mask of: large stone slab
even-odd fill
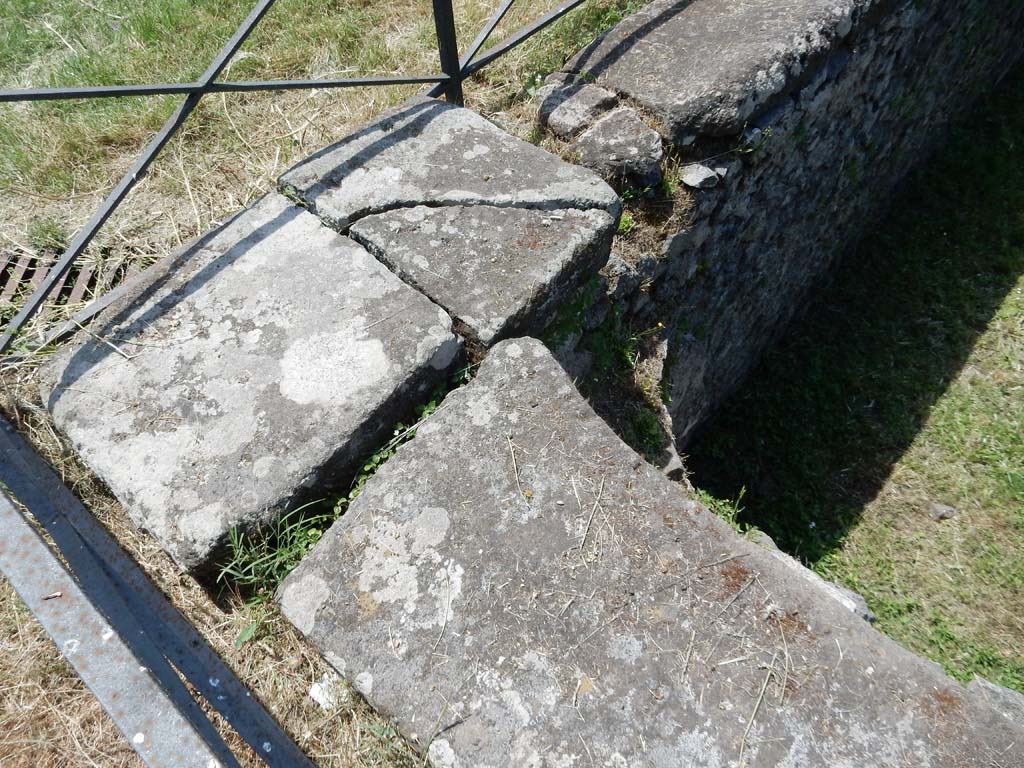
[[[134,521],[154,535],[181,566],[190,570],[204,565],[224,541],[230,528],[267,522],[307,486],[344,474],[370,449],[412,396],[443,377],[460,349],[447,314],[401,281],[354,242],[322,226],[315,217],[276,194],[262,200],[192,247],[152,268],[137,290],[104,312],[80,344],[61,352],[45,372],[44,397],[58,426],[69,436],[82,457],[123,503]]]
[[[452,393],[412,440],[371,479],[345,517],[333,526],[279,591],[282,608],[288,617],[371,702],[425,747],[437,766],[703,766],[811,767],[1024,765],[1024,732],[930,664],[885,639],[836,600],[761,548],[743,540],[626,447],[590,409],[541,343],[520,338],[495,345],[472,383]]]
[[[647,108],[664,124],[669,138],[684,144],[700,133],[715,136],[740,132],[749,117],[797,81],[812,59],[824,54],[851,30],[853,18],[873,4],[868,0],[655,0],[605,34],[571,61],[567,68]]]
[[[364,215],[423,204],[435,206],[444,204],[512,206],[552,210],[568,208],[618,210],[619,202],[613,190],[590,171],[567,163],[541,149],[507,134],[472,111],[424,97],[418,97],[386,113],[351,136],[300,163],[280,177],[281,189],[303,201],[322,219],[342,231]]]
[[[365,217],[352,226],[351,235],[413,286],[417,287],[464,324],[465,330],[486,346],[515,333],[540,332],[582,283],[597,273],[608,257],[616,221],[604,210],[565,210],[545,211],[484,206],[430,208],[418,206]]]

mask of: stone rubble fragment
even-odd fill
[[[541,89],[537,95],[539,101],[538,118],[541,125],[546,127],[557,137],[567,141],[573,139],[603,113],[614,107],[617,101],[615,94],[607,90],[591,84],[551,84]]]
[[[720,177],[716,171],[703,165],[694,163],[683,166],[680,170],[680,181],[687,186],[696,189],[706,189],[714,187],[718,184]]]
[[[627,107],[620,107],[601,118],[577,139],[572,148],[579,163],[609,179],[623,181],[642,188],[656,186],[661,180],[660,164],[663,156],[661,137],[657,132],[645,124],[633,110]]]

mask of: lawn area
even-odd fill
[[[909,648],[936,661],[960,681],[977,674],[1024,692],[1024,115],[1024,71],[1020,70],[971,114],[971,119],[909,183],[887,215],[871,224],[870,234],[843,264],[835,280],[694,445],[688,462],[694,484],[721,500],[742,505],[741,523],[757,526],[821,574],[861,592],[878,617],[878,628]],[[952,518],[935,520],[936,504],[954,507]]]

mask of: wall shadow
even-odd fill
[[[923,427],[930,410],[964,366],[972,348],[1024,270],[1024,68],[1018,67],[996,92],[982,99],[968,123],[953,130],[947,145],[906,181],[891,208],[869,224],[867,237],[844,259],[830,286],[821,290],[801,319],[691,444],[687,464],[694,484],[723,499],[742,498],[741,521],[757,525],[787,551],[812,564],[837,547]]]

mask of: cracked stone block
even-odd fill
[[[322,219],[342,231],[363,216],[400,207],[452,205],[486,205],[554,210],[599,208],[618,213],[619,201],[613,190],[589,170],[566,163],[538,147],[512,137],[472,111],[424,97],[417,97],[390,111],[347,138],[301,162],[279,178],[281,188],[311,208]]]
[[[929,663],[905,651],[758,546],[743,539],[630,450],[591,409],[540,341],[514,338],[493,347],[474,381],[448,395],[441,407],[369,482],[344,517],[336,522],[282,586],[278,596],[285,615],[365,697],[422,747],[435,767],[583,765],[724,768],[737,765],[824,767],[1023,764],[1024,732]]]
[[[645,124],[631,108],[621,107],[604,116],[585,132],[572,146],[580,163],[609,179],[625,179],[641,187],[655,186],[661,179],[660,165],[663,155],[661,137],[657,132]]]
[[[183,569],[195,570],[207,565],[225,542],[231,528],[263,524],[294,503],[310,485],[344,478],[393,424],[398,414],[448,373],[460,348],[447,314],[401,281],[356,243],[323,226],[315,217],[278,195],[269,195],[193,245],[148,270],[136,290],[103,313],[78,343],[61,352],[44,373],[43,398],[55,421],[140,527],[150,532]]]
[[[350,234],[404,279],[431,298],[465,326],[464,330],[486,346],[515,333],[540,332],[555,317],[561,304],[601,268],[608,257],[615,224],[613,217],[603,210],[562,210],[548,211],[480,206],[431,208],[420,206],[364,217],[353,226]]]
[[[581,84],[544,86],[539,93],[540,101],[538,112],[539,121],[558,137],[567,140],[571,140],[593,122],[602,113],[614,107],[617,101],[615,94],[601,87],[589,84]]]
[[[623,95],[651,111],[666,126],[670,140],[684,146],[697,134],[717,136],[739,133],[750,116],[798,82],[806,66],[835,46],[836,41],[850,32],[852,17],[868,5],[861,0],[834,2],[803,0],[781,3],[776,0],[702,0],[698,2],[655,0],[596,40],[567,65],[569,72],[585,72],[596,84]]]

